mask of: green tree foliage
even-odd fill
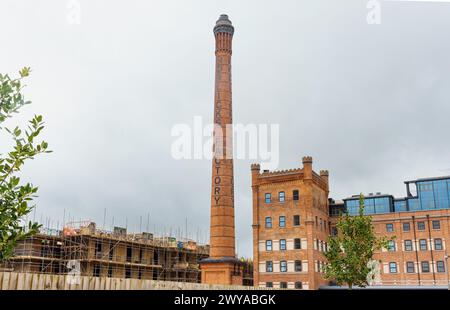
[[[25,101],[22,91],[24,86],[22,81],[30,75],[30,68],[23,68],[19,73],[19,77],[14,79],[10,78],[9,75],[0,74],[0,134],[10,135],[14,146],[10,152],[6,153],[0,153],[0,262],[9,258],[12,254],[15,246],[18,241],[38,232],[40,225],[32,222],[25,223],[24,219],[33,209],[32,201],[36,194],[38,188],[29,183],[22,184],[18,175],[26,160],[33,159],[36,155],[49,152],[47,142],[43,141],[36,141],[44,126],[42,116],[38,115],[34,116],[29,122],[27,129],[23,130],[18,127],[11,129],[3,127],[3,123],[8,119],[12,117],[14,113],[18,113],[19,109],[31,102]]]
[[[374,252],[383,248],[387,248],[389,240],[385,237],[378,237],[375,235],[371,217],[364,215],[364,197],[361,193],[360,198],[359,214],[356,216],[351,216],[347,213],[341,215],[336,227],[338,232],[336,236],[330,236],[328,250],[324,255],[328,261],[325,271],[325,278],[336,281],[338,285],[347,284],[350,290],[354,286],[364,287],[368,285],[370,274],[373,278],[372,270],[375,265],[368,263],[373,260]]]

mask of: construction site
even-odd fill
[[[201,281],[198,261],[209,256],[209,246],[197,244],[194,240],[178,239],[171,237],[156,237],[151,233],[145,232],[129,234],[125,228],[114,227],[113,231],[97,230],[96,223],[88,221],[66,223],[62,230],[41,229],[39,233],[20,242],[16,245],[13,257],[1,266],[3,270],[21,273],[38,273],[42,274],[71,275],[117,278],[124,278],[197,283]]]

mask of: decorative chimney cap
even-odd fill
[[[320,172],[320,176],[327,176],[328,178],[329,174],[329,171],[327,170],[321,170]]]
[[[260,164],[251,164],[251,170],[255,170],[260,171]]]
[[[214,28],[214,33],[215,35],[218,33],[228,33],[232,35],[234,34],[234,27],[233,27],[231,22],[226,14],[221,14],[219,18],[216,23],[216,25]]]

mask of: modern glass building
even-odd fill
[[[371,194],[364,198],[365,208],[365,214],[369,215],[385,213],[394,212],[394,197],[390,195],[383,195],[379,194],[375,195]],[[351,215],[357,215],[359,211],[359,196],[353,196],[350,198],[344,199],[345,210]]]
[[[396,198],[392,195],[378,193],[365,196],[365,214],[369,215],[376,214],[380,214],[394,212],[402,212],[441,209],[450,209],[450,176],[445,177],[427,178],[405,182],[407,191],[407,196],[403,198]],[[351,215],[357,215],[359,210],[359,194],[345,199],[344,198],[343,203],[335,203],[331,200],[330,207],[330,215],[335,216],[342,211],[346,211]],[[415,192],[411,191],[415,189]]]

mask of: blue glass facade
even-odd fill
[[[417,197],[407,198],[408,206],[409,210],[413,211],[420,210],[445,209],[450,208],[450,177],[448,178],[432,179],[422,180],[424,181],[419,180],[415,182],[417,190]]]
[[[395,200],[394,203],[394,212],[399,212],[406,211],[408,210],[407,206],[407,202],[406,199],[403,199],[399,200]]]
[[[450,209],[450,176],[448,177],[421,179],[414,181],[405,182],[407,185],[408,197],[397,199],[390,195],[365,196],[365,214],[369,215],[374,214],[379,214],[393,212],[401,212],[427,210],[440,209]],[[351,215],[357,215],[359,210],[359,197],[352,197],[344,200],[345,210]],[[410,185],[415,185],[417,192],[415,196],[410,193]]]
[[[371,197],[369,196],[364,199],[365,208],[364,210],[366,215],[377,214],[387,213],[393,211],[393,196],[389,196]],[[346,209],[350,215],[357,215],[359,211],[359,198],[354,198],[345,200]]]

